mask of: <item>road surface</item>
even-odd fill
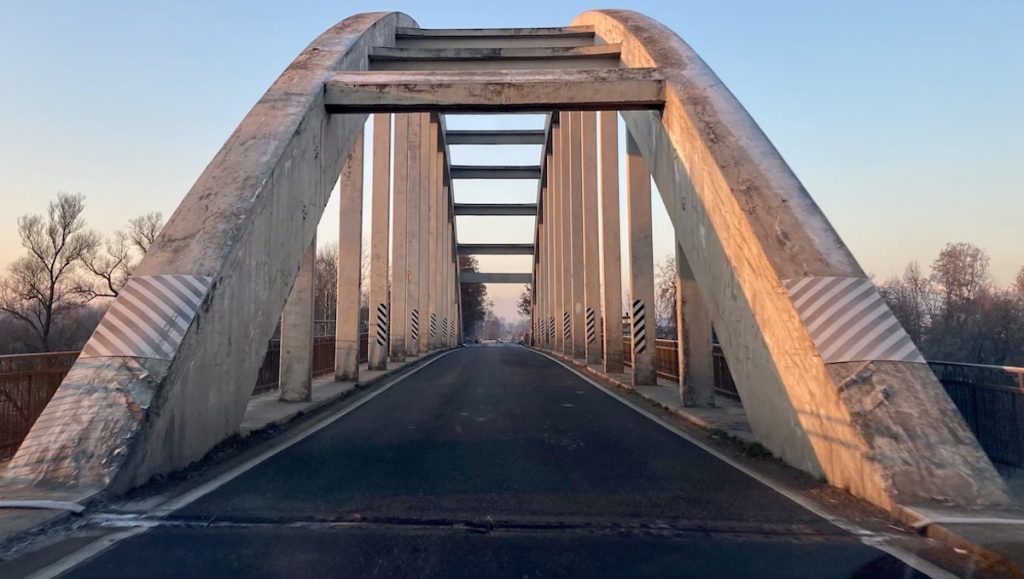
[[[519,346],[467,347],[443,356],[328,426],[177,511],[148,531],[124,540],[71,570],[68,577],[515,577],[782,577],[845,578],[924,577],[894,558],[867,545],[615,399],[548,358]]]

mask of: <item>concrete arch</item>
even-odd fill
[[[187,466],[238,429],[264,353],[290,289],[347,154],[365,123],[366,115],[327,115],[323,102],[324,82],[332,71],[366,69],[368,48],[394,42],[396,28],[418,26],[405,14],[380,12],[354,15],[319,35],[285,70],[243,120],[198,179],[135,272],[135,279],[153,284],[139,293],[160,317],[162,297],[186,309],[177,318],[181,339],[157,352],[93,337],[5,471],[2,484],[53,487],[83,498],[100,489],[124,490],[146,482],[151,476]],[[195,293],[180,295],[180,283],[192,284]],[[173,328],[175,319],[149,320]],[[117,298],[110,311],[131,298]]]
[[[829,283],[830,277],[877,296],[877,291],[801,183],[744,108],[693,50],[670,29],[638,13],[622,10],[585,11],[572,22],[574,26],[593,26],[598,37],[606,43],[620,43],[625,66],[657,68],[665,79],[664,109],[660,112],[627,110],[621,113],[649,166],[672,221],[676,236],[710,311],[755,433],[771,451],[803,470],[825,476],[832,483],[885,508],[943,497],[968,505],[1008,503],[1004,485],[945,392],[913,344],[889,359],[835,355],[821,336],[810,331],[812,324],[792,294],[794,284]],[[899,332],[903,330],[883,305]]]
[[[873,301],[878,293],[805,189],[748,114],[699,57],[671,30],[633,11],[608,10],[582,13],[572,24],[592,27],[599,41],[621,45],[621,63],[630,68],[653,68],[664,80],[664,109],[627,111],[622,114],[659,187],[681,247],[715,323],[754,430],[765,445],[788,462],[888,509],[942,495],[966,506],[1009,502],[1001,480],[914,346],[907,346],[890,312],[878,310],[890,332],[880,347],[843,351],[827,340],[833,328],[812,317],[800,292],[812,288],[821,295],[847,291]],[[366,121],[366,114],[330,114],[324,92],[333,72],[367,70],[369,48],[394,46],[397,29],[418,27],[411,17],[396,12],[354,15],[325,32],[300,54],[256,104],[196,182],[97,331],[5,472],[2,484],[60,488],[79,498],[103,489],[124,490],[190,463],[237,430],[264,352],[346,156]]]

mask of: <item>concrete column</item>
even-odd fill
[[[712,323],[702,295],[698,287],[688,260],[677,242],[675,251],[677,268],[676,299],[680,380],[680,393],[685,406],[700,406],[709,407],[715,405],[714,388],[714,365],[712,347]]]
[[[584,111],[581,115],[581,141],[583,260],[583,264],[586,358],[587,364],[600,364],[602,360],[602,342],[598,336],[602,323],[601,306],[598,208],[597,157],[597,113]]]
[[[431,152],[435,149],[431,142],[431,134],[435,134],[430,113],[420,113],[421,128],[420,151],[420,243],[418,248],[420,261],[419,270],[419,303],[420,316],[419,339],[416,350],[420,355],[429,352],[429,324],[431,312],[430,289],[431,284],[430,271],[430,225],[431,167],[433,159]]]
[[[437,296],[438,290],[438,252],[440,200],[437,180],[438,172],[438,157],[437,153],[438,131],[438,123],[429,122],[428,129],[428,135],[425,159],[428,176],[427,201],[427,245],[426,249],[427,271],[425,287],[427,297],[425,311],[427,318],[427,329],[424,342],[423,351],[436,350],[438,326],[440,322],[438,318]]]
[[[573,264],[572,239],[572,163],[571,146],[572,124],[573,118],[571,112],[563,112],[561,116],[560,161],[559,165],[560,187],[559,195],[560,205],[560,225],[561,239],[559,247],[561,274],[562,311],[561,328],[564,334],[564,341],[561,352],[564,356],[573,357],[572,312],[574,303],[572,270]]]
[[[551,249],[552,261],[552,298],[553,310],[552,315],[553,351],[560,353],[564,350],[565,336],[563,328],[563,316],[565,312],[564,291],[564,275],[562,245],[562,233],[564,222],[562,218],[562,184],[561,173],[563,152],[561,147],[563,122],[567,117],[567,113],[559,112],[559,124],[552,128],[552,158],[550,191],[549,196],[551,201],[552,215],[551,225],[552,229]]]
[[[363,176],[364,136],[359,133],[342,170],[339,186],[339,220],[335,354],[335,381],[358,381],[360,319],[362,234]]]
[[[388,312],[390,304],[388,293],[390,196],[391,146],[391,114],[375,114],[373,118],[373,150],[370,261],[368,360],[368,368],[372,370],[384,370],[387,366],[388,338]]]
[[[409,195],[408,164],[408,143],[410,114],[395,114],[394,145],[394,156],[393,213],[392,218],[393,236],[392,243],[390,309],[389,316],[389,346],[392,361],[402,362],[406,359],[408,318],[408,262],[407,257],[408,235],[408,199]]]
[[[585,278],[584,273],[585,269],[583,247],[584,243],[583,218],[582,147],[582,112],[571,112],[570,139],[569,145],[570,169],[570,237],[572,285],[572,323],[573,357],[578,360],[586,360],[586,345]]]
[[[627,199],[630,248],[630,274],[632,302],[630,306],[633,367],[633,385],[652,385],[657,383],[656,370],[654,320],[654,271],[653,258],[650,172],[632,135],[627,133]]]
[[[552,136],[552,143],[548,150],[545,160],[548,168],[545,194],[545,218],[546,246],[545,253],[546,265],[545,269],[546,275],[546,315],[545,319],[546,333],[546,349],[553,351],[557,348],[556,334],[557,302],[556,290],[557,286],[555,243],[557,238],[555,193],[557,189],[557,174],[554,136],[558,125],[553,125],[551,130]]]
[[[406,201],[407,219],[407,243],[404,249],[406,253],[407,296],[408,306],[406,351],[411,356],[417,356],[419,351],[419,336],[422,329],[422,321],[420,309],[420,251],[422,243],[420,210],[422,197],[421,193],[423,184],[421,170],[421,141],[423,137],[421,114],[417,113],[409,115],[408,139],[406,145],[408,156],[408,193]]]
[[[607,374],[623,373],[623,359],[621,322],[622,312],[622,300],[620,246],[618,147],[618,134],[617,113],[613,111],[600,112],[600,144],[601,166],[600,182],[602,247],[603,256],[602,276],[604,324],[603,332],[604,350],[604,369]]]
[[[316,246],[315,234],[312,242],[306,252],[282,313],[280,327],[279,400],[286,402],[307,402],[311,400],[314,307],[314,286]]]

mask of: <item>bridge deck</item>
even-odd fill
[[[519,347],[471,347],[449,354],[383,392],[349,414],[174,513],[156,527],[122,542],[70,572],[69,577],[302,576],[512,576],[847,577],[914,577],[902,563],[870,547],[614,399],[547,358]]]

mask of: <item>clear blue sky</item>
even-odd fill
[[[884,279],[915,259],[927,265],[946,241],[971,241],[989,252],[998,281],[1007,282],[1024,263],[1024,3],[1018,0],[862,0],[855,2],[728,0],[633,1],[629,6],[667,24],[695,48],[739,98],[793,167],[868,272]],[[88,219],[97,230],[113,231],[131,216],[158,209],[169,215],[242,117],[296,54],[320,32],[353,12],[392,9],[407,12],[423,27],[551,26],[568,24],[582,10],[598,7],[582,2],[370,2],[136,1],[6,0],[0,14],[0,266],[19,253],[14,228],[17,215],[40,211],[59,189],[88,195]],[[660,257],[672,250],[663,231],[655,254]]]

